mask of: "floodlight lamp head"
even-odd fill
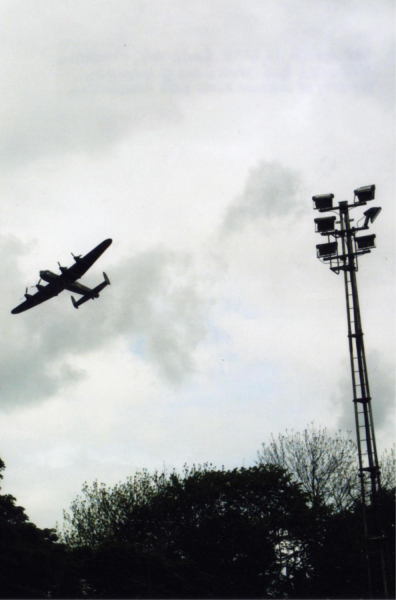
[[[371,234],[371,235],[362,236],[358,237],[355,238],[356,244],[358,250],[367,250],[371,248],[375,248],[375,234]]]
[[[332,242],[321,244],[316,245],[317,253],[317,257],[320,259],[326,259],[333,258],[337,256],[337,241],[333,242]]]
[[[332,208],[333,204],[333,202],[334,194],[321,194],[323,195],[318,195],[311,197],[314,202],[314,209],[327,209]]]
[[[381,207],[372,207],[363,213],[366,218],[365,221],[364,226],[367,228],[369,220],[372,224],[373,223],[381,211]]]
[[[316,232],[321,233],[333,232],[335,229],[335,225],[336,217],[334,216],[330,216],[326,217],[323,217],[314,219],[314,220],[316,227]]]
[[[355,190],[354,191],[355,199],[357,196],[358,202],[366,202],[374,199],[375,195],[375,185],[371,185],[367,186],[361,187]]]

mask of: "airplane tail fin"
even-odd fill
[[[98,287],[93,288],[92,292],[94,296],[94,297],[98,297],[99,293],[108,285],[110,285],[110,281],[106,273],[103,273],[104,278],[104,282],[103,282],[97,286]]]
[[[85,295],[77,301],[75,299],[72,295],[71,298],[74,308],[78,309],[80,305],[86,302],[91,299],[91,296],[89,296]]]

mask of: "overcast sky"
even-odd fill
[[[12,493],[39,527],[54,527],[86,481],[99,480],[111,485],[143,468],[180,468],[185,464],[209,462],[230,467],[253,465],[262,443],[287,430],[301,431],[310,423],[355,435],[343,279],[317,260],[315,245],[323,241],[314,231],[312,195],[333,192],[337,201],[353,199],[354,188],[376,183],[376,205],[383,211],[372,227],[377,236],[377,249],[359,261],[358,283],[378,445],[380,451],[394,443],[395,314],[394,173],[395,154],[394,1],[379,0],[67,0],[2,0],[0,7],[0,145],[1,243],[0,454],[7,466],[2,493]],[[105,270],[112,283],[97,300],[74,310],[68,292],[26,313],[10,315],[27,288],[38,282],[40,270],[73,265],[71,253],[83,255],[109,236],[114,242],[82,281],[93,286],[101,282]],[[363,211],[351,215],[357,223]]]

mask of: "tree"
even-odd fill
[[[23,508],[16,505],[16,500],[12,495],[0,495],[0,598],[24,598],[73,597],[73,589],[71,571],[68,566],[65,548],[57,543],[58,538],[53,529],[40,529],[30,522]],[[4,470],[5,466],[4,462],[0,458],[0,471]],[[0,479],[4,478],[0,472]]]
[[[316,535],[312,536],[307,552],[308,577],[300,588],[299,597],[321,597],[325,594],[330,598],[363,598],[367,592],[365,553],[365,542],[363,533],[361,495],[357,447],[352,440],[343,436],[339,433],[333,438],[328,435],[325,429],[316,429],[312,425],[302,433],[287,432],[276,439],[272,438],[269,444],[264,444],[258,454],[259,464],[273,464],[285,468],[295,482],[299,482],[308,497],[315,516],[316,527],[320,524]],[[389,583],[394,582],[394,550],[395,514],[395,450],[384,451],[380,461],[382,488],[379,499],[381,523],[391,559],[389,563]],[[371,556],[370,562],[374,564],[374,581],[381,582],[380,564]],[[369,506],[366,512],[368,520],[373,519],[372,510]]]
[[[285,469],[292,476],[293,480],[301,484],[312,505],[324,504],[338,511],[346,509],[351,509],[360,498],[360,486],[357,445],[348,437],[346,437],[339,431],[334,437],[328,436],[326,428],[315,428],[312,423],[302,434],[291,431],[279,435],[276,440],[272,435],[270,443],[262,443],[262,448],[258,453],[258,464],[270,464],[277,465]],[[383,454],[381,462],[383,488],[390,489],[395,486],[395,453],[394,449]]]
[[[356,447],[351,440],[340,435],[332,438],[323,430],[311,426],[303,434],[287,433],[263,448],[258,466],[245,469],[219,470],[210,465],[186,467],[181,475],[144,471],[113,487],[98,484],[84,485],[82,498],[78,496],[65,516],[62,538],[79,568],[80,594],[88,598],[148,598],[214,597],[367,598],[365,547],[361,517]],[[394,451],[390,451],[382,462],[384,486],[381,495],[381,515],[385,536],[393,542],[395,529],[394,516]],[[374,518],[369,509],[366,518]]]
[[[311,514],[305,496],[283,469],[270,465],[230,470],[218,470],[209,465],[184,470],[183,474],[149,473],[145,471],[112,488],[96,484],[83,486],[83,498],[78,497],[65,517],[63,540],[83,557],[80,575],[85,584],[85,594],[91,597],[148,597],[177,598],[184,597],[215,598],[284,597],[291,594],[295,582],[303,572]]]
[[[381,485],[383,489],[390,490],[396,488],[396,464],[395,449],[395,445],[389,449],[385,449],[379,460],[380,464],[381,474]]]
[[[321,535],[313,539],[308,550],[307,564],[309,565],[309,576],[301,582],[300,589],[296,585],[297,598],[337,598],[341,599],[366,598],[383,598],[383,576],[378,547],[370,546],[370,564],[373,596],[369,596],[367,573],[366,548],[362,528],[362,507],[358,501],[352,509],[329,512],[323,524]],[[379,498],[382,525],[386,538],[386,562],[388,589],[388,598],[395,598],[395,490],[382,489]],[[366,512],[368,521],[375,518],[370,505]]]

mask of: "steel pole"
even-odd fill
[[[385,541],[380,523],[378,501],[381,487],[380,480],[380,471],[376,446],[368,376],[359,303],[356,274],[357,268],[354,244],[354,230],[350,227],[349,209],[348,202],[340,202],[339,207],[341,230],[343,265],[346,299],[350,359],[359,464],[359,473],[361,484],[362,507],[368,576],[369,597],[373,598],[373,581],[372,556],[376,545],[380,558],[380,568],[384,598],[388,598],[384,541]],[[371,510],[374,514],[370,524],[367,518],[366,504],[368,494],[371,500]],[[368,477],[371,484],[369,494],[367,489]]]

